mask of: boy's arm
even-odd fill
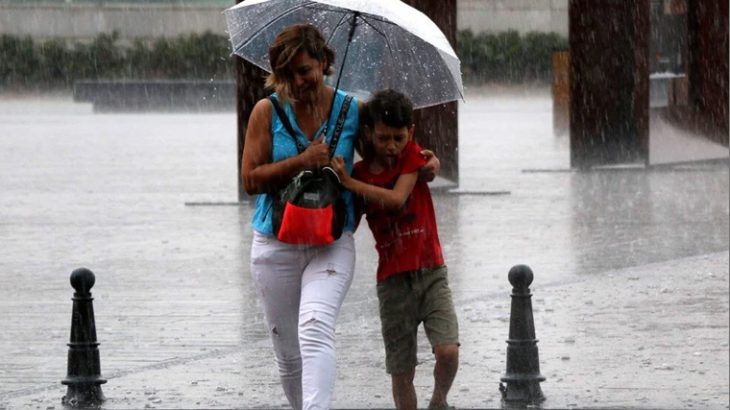
[[[418,173],[417,171],[399,176],[393,189],[389,189],[383,188],[360,181],[351,177],[347,172],[342,157],[335,157],[332,161],[333,168],[337,171],[343,186],[347,189],[360,196],[367,202],[383,209],[390,210],[400,209],[405,203],[412,191],[418,179]]]
[[[407,174],[400,174],[393,189],[389,189],[383,188],[360,181],[351,177],[347,177],[342,181],[345,188],[362,197],[367,202],[386,210],[396,210],[401,208],[405,203],[418,179],[418,171]]]

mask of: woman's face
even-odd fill
[[[291,88],[293,96],[297,101],[306,102],[311,102],[315,101],[319,94],[321,88],[324,84],[324,69],[326,65],[326,61],[321,62],[314,58],[306,51],[300,51],[291,61],[287,67],[292,75],[291,80]]]

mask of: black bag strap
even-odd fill
[[[305,148],[296,137],[296,134],[286,114],[283,109],[278,102],[277,98],[270,94],[268,97],[276,111],[279,118],[287,131],[294,141],[296,145],[298,152],[300,153],[304,152]]]
[[[344,123],[352,101],[353,97],[347,94],[343,103],[338,117],[333,135],[329,145],[329,154],[330,160],[333,156],[344,125]]]
[[[335,127],[334,133],[329,145],[329,155],[331,159],[333,156],[349,110],[353,96],[347,95],[341,107]],[[272,95],[268,96],[283,125],[296,144],[298,152],[301,153],[306,149],[296,137],[296,134],[286,114],[281,106],[278,102],[277,98]],[[328,126],[322,131],[326,135]]]

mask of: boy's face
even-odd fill
[[[388,126],[381,122],[377,122],[372,130],[370,134],[374,152],[375,158],[384,165],[391,166],[395,165],[407,143],[413,137],[414,126],[396,128]]]

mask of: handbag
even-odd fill
[[[342,188],[337,172],[330,167],[326,166],[319,169],[301,171],[282,189],[272,194],[272,225],[274,234],[279,241],[291,244],[324,245],[334,242],[341,236],[346,218],[346,207],[341,194]],[[339,113],[334,132],[329,144],[329,158],[333,156],[352,100],[352,96],[346,96]],[[273,95],[268,97],[288,133],[294,141],[298,152],[302,153],[305,149],[297,139],[288,118]],[[326,136],[327,128],[323,132]]]

